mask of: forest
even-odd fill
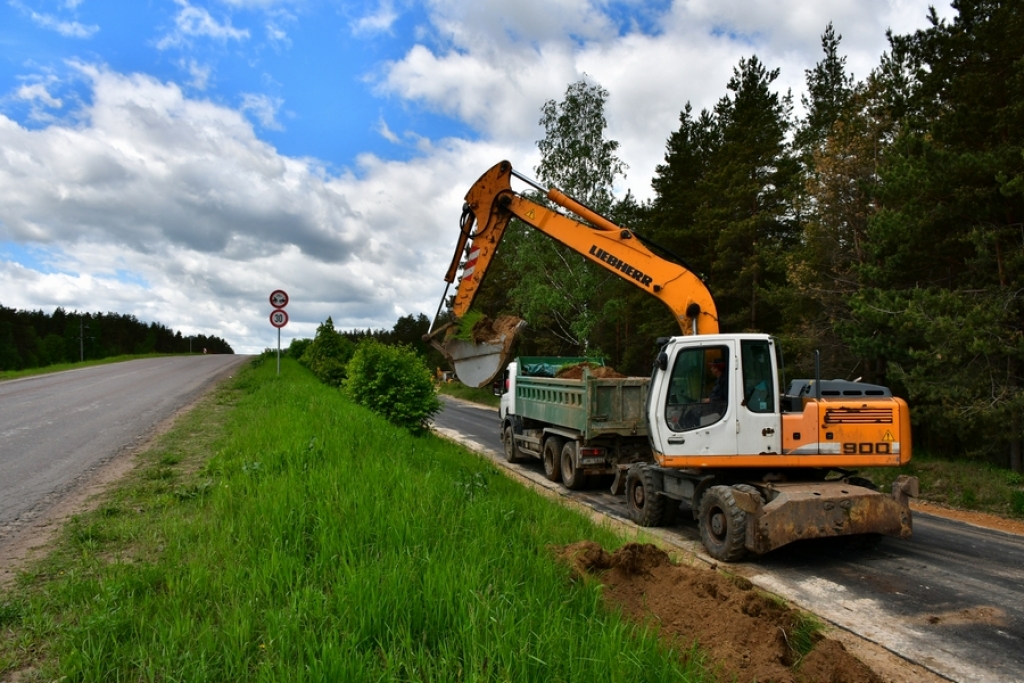
[[[885,384],[911,403],[916,447],[936,455],[983,460],[1021,472],[1024,413],[1024,46],[1024,16],[1019,1],[960,0],[952,20],[939,20],[933,10],[928,28],[909,35],[888,35],[888,48],[870,74],[858,80],[847,70],[841,34],[824,26],[821,61],[806,72],[806,91],[796,115],[793,99],[774,85],[780,73],[754,56],[740,60],[715,107],[696,112],[687,104],[652,180],[653,199],[641,202],[620,192],[627,169],[617,156],[618,142],[607,138],[604,104],[612,95],[586,78],[569,86],[563,100],[546,102],[539,120],[545,131],[537,177],[653,243],[661,255],[681,262],[705,280],[717,302],[722,332],[768,332],[780,339],[787,377],[813,376],[815,350],[820,351],[823,376]],[[530,324],[519,351],[528,354],[600,354],[623,372],[648,375],[656,337],[680,333],[673,318],[659,301],[526,226],[511,225],[474,307],[487,315],[516,314]]]
[[[216,336],[200,335],[185,336],[156,322],[148,323],[140,321],[133,315],[111,313],[69,312],[58,306],[51,315],[41,310],[32,311],[18,310],[0,305],[0,371],[26,369],[57,364],[101,359],[118,356],[157,353],[233,353],[231,346],[224,340]]]

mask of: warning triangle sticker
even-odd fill
[[[887,430],[882,438],[883,440],[884,441],[889,442],[893,442],[894,438],[890,430]]]

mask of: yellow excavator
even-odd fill
[[[856,476],[856,468],[901,466],[911,458],[910,412],[906,403],[885,387],[843,380],[794,380],[782,391],[776,341],[767,334],[720,334],[715,302],[704,282],[686,267],[653,253],[632,230],[619,226],[556,189],[545,189],[503,161],[484,173],[467,194],[456,251],[445,279],[450,285],[459,278],[452,308],[456,321],[430,333],[434,345],[446,353],[460,380],[471,386],[486,386],[508,366],[500,415],[506,457],[513,463],[527,455],[543,459],[547,476],[576,489],[591,475],[614,474],[613,491],[626,494],[627,509],[635,522],[649,527],[665,522],[676,509],[690,509],[698,521],[703,543],[714,558],[731,562],[748,553],[760,554],[796,540],[833,536],[874,537],[881,534],[909,537],[912,529],[908,498],[917,495],[917,478],[899,476],[890,495],[881,494],[868,479]],[[659,340],[651,378],[600,379],[586,375],[580,381],[531,376],[528,367],[550,365],[550,359],[509,359],[518,326],[507,325],[490,339],[442,338],[470,309],[511,218],[518,219],[661,300],[680,324],[681,335]],[[513,177],[525,182],[575,218],[540,204],[512,190]]]

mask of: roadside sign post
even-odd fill
[[[285,326],[288,322],[288,315],[284,308],[290,300],[286,292],[282,290],[275,290],[270,295],[269,300],[274,309],[270,315],[270,321],[271,325],[277,328],[278,337],[277,352],[277,374],[280,375],[281,339],[281,328]]]

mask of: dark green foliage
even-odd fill
[[[1020,471],[1024,468],[1021,455],[1024,426],[1024,251],[1024,200],[1019,179],[1024,176],[1024,44],[1019,39],[1024,23],[1019,3],[966,0],[956,3],[959,14],[949,25],[932,15],[932,27],[909,36],[892,37],[893,63],[904,66],[906,114],[879,168],[878,211],[869,219],[865,260],[857,270],[865,287],[850,298],[855,317],[846,330],[852,345],[864,354],[882,360],[890,380],[907,387],[925,445],[994,458]]]
[[[347,366],[348,379],[345,383],[345,392],[356,402],[382,415],[390,421],[415,433],[425,430],[430,417],[441,409],[442,405],[435,392],[431,373],[421,357],[408,346],[388,346],[368,338],[360,343]]]
[[[146,353],[234,353],[230,345],[220,337],[204,335],[185,336],[158,323],[144,323],[132,315],[109,313],[69,313],[59,306],[50,316],[41,310],[31,311],[17,310],[0,305],[0,370],[20,370],[82,360],[95,360],[117,356]]]
[[[1024,516],[1024,491],[1013,491],[1011,494],[1011,510],[1014,515],[1020,516]]]
[[[297,339],[292,339],[287,350],[287,355],[297,360],[300,360],[309,346],[313,343],[313,339],[305,338]]]
[[[513,222],[507,231],[502,251],[509,259],[511,272],[509,297],[516,312],[527,321],[536,334],[544,337],[544,353],[584,354],[594,341],[594,329],[600,319],[607,319],[611,312],[602,308],[606,300],[600,293],[617,277],[532,228]],[[613,203],[612,187],[617,177],[624,175],[625,166],[615,155],[619,143],[604,137],[606,125],[604,105],[609,93],[599,86],[580,81],[569,85],[562,101],[550,100],[543,105],[540,122],[546,134],[538,143],[542,159],[536,171],[542,183],[559,189],[598,213],[608,213]]]
[[[305,366],[322,382],[330,386],[339,387],[346,378],[346,365],[352,357],[356,347],[355,343],[340,334],[335,330],[332,318],[328,319],[318,327],[314,340],[307,345],[300,359],[301,363]]]
[[[793,121],[789,96],[772,90],[779,74],[753,57],[739,61],[718,105],[697,115],[687,105],[652,183],[656,198],[648,205],[611,199],[610,184],[623,170],[614,157],[616,143],[603,139],[605,90],[582,82],[570,85],[562,102],[550,101],[543,107],[540,179],[558,186],[659,246],[653,250],[684,264],[709,283],[725,333],[751,330],[776,334],[785,349],[789,378],[810,376],[815,350],[821,351],[823,375],[885,384],[910,402],[916,444],[939,455],[978,459],[1024,473],[1024,40],[1024,16],[1018,0],[956,0],[957,17],[948,23],[931,14],[931,27],[907,36],[889,35],[891,49],[864,81],[855,81],[840,50],[841,37],[829,24],[822,35],[822,60],[806,73],[805,119]],[[535,230],[512,224],[476,308],[490,315],[514,312],[531,324],[519,343],[520,353],[569,354],[598,349],[619,369],[634,374],[648,374],[656,337],[680,332],[658,300],[602,271],[587,271],[581,260]]]
[[[791,208],[798,181],[797,166],[785,141],[790,127],[790,101],[769,89],[780,73],[776,70],[769,70],[756,58],[741,61],[728,85],[732,94],[720,100],[715,110],[722,142],[712,157],[701,187],[706,198],[696,218],[715,239],[710,278],[723,330],[775,332],[782,327],[779,300],[785,300],[786,269],[784,255],[797,243],[797,230]]]

